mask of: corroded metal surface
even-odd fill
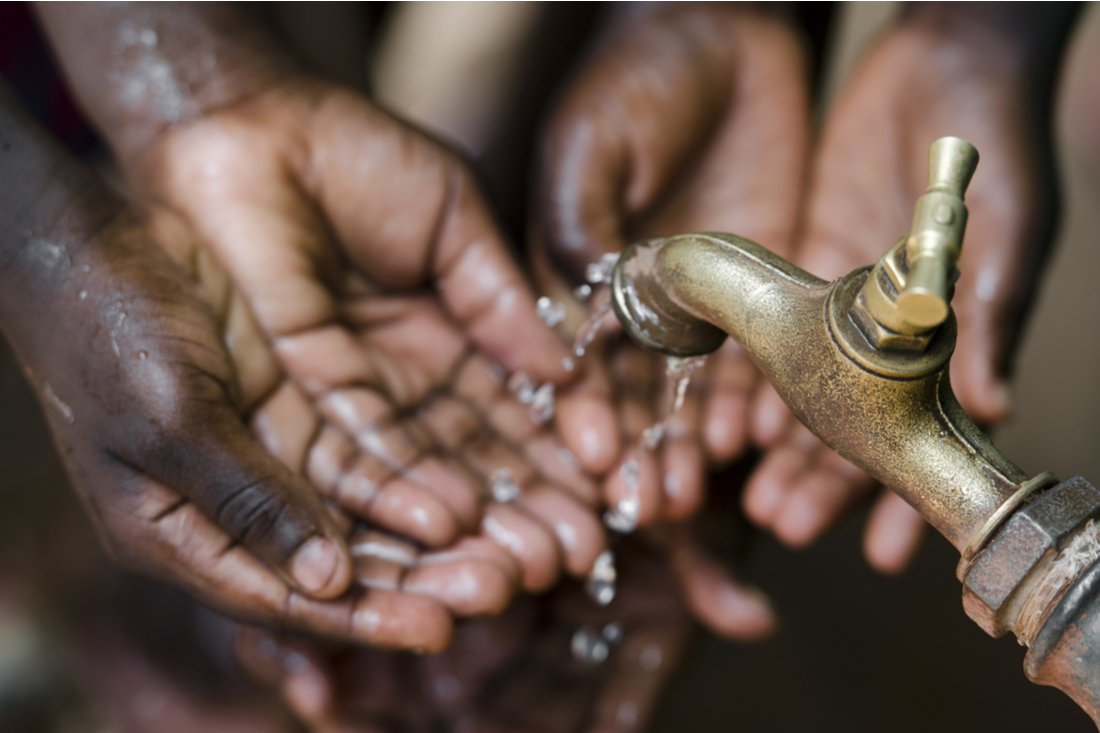
[[[712,329],[716,326],[741,344],[803,423],[836,451],[897,491],[962,552],[1000,506],[1015,493],[1027,476],[1000,453],[962,411],[951,390],[947,365],[957,335],[953,316],[938,329],[925,352],[878,350],[847,328],[851,320],[830,317],[831,298],[855,298],[869,270],[862,268],[830,284],[810,275],[749,240],[727,234],[691,234],[644,245],[654,249],[652,265],[625,276],[624,266],[632,256],[628,253],[618,267],[613,285],[622,290],[628,284],[658,318],[639,318],[629,304],[634,297],[616,293],[616,309],[627,330],[647,347],[660,349],[666,334],[675,334],[676,354],[699,353],[716,348]]]
[[[1024,661],[1024,669],[1029,679],[1038,684],[1053,686],[1065,692],[1100,726],[1100,562],[1096,562],[1081,574],[1074,585],[1066,592],[1034,640]]]
[[[993,636],[999,636],[1015,627],[1019,609],[1033,586],[1047,571],[1057,552],[1069,537],[1090,519],[1100,515],[1100,491],[1078,474],[1045,491],[1034,501],[1014,514],[971,565],[963,583],[963,602],[969,616]]]

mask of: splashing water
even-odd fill
[[[614,562],[614,554],[609,550],[605,550],[596,560],[586,580],[586,590],[589,596],[601,606],[605,606],[611,603],[616,594],[617,571]]]
[[[610,645],[598,631],[586,626],[579,629],[574,633],[571,643],[571,650],[575,659],[586,664],[596,665],[606,661],[610,652]]]
[[[609,288],[601,288],[591,299],[592,313],[580,327],[577,332],[573,346],[573,352],[576,357],[583,357],[587,349],[597,337],[605,321],[611,312],[612,306]]]
[[[538,386],[531,376],[524,372],[518,370],[508,379],[507,386],[513,395],[523,404],[528,406],[528,413],[533,422],[537,425],[543,425],[552,419],[555,409],[555,386],[549,383]]]
[[[553,328],[565,320],[566,314],[565,304],[554,301],[548,297],[544,296],[538,299],[536,313],[542,319],[547,326]]]
[[[521,491],[520,487],[514,482],[511,470],[507,468],[503,468],[495,470],[490,479],[490,486],[492,495],[495,501],[502,503],[506,503],[512,501],[518,497]]]
[[[542,425],[550,421],[554,415],[555,403],[555,385],[548,383],[543,385],[536,390],[530,403],[529,414],[533,422],[537,425]]]
[[[586,269],[586,279],[588,283],[593,285],[603,283],[610,283],[616,266],[620,258],[620,253],[609,253],[603,255],[597,262],[589,264]]]
[[[611,647],[620,644],[623,638],[623,631],[621,623],[614,622],[607,624],[601,631],[591,626],[583,626],[574,633],[571,643],[571,648],[574,658],[582,662],[590,664],[600,664],[608,658]]]

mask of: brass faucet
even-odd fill
[[[1100,655],[1100,562],[1091,576],[1088,568],[1100,555],[1100,529],[1089,520],[1100,515],[1100,492],[1078,476],[1061,483],[1049,472],[1030,478],[999,451],[961,409],[950,387],[949,362],[956,342],[957,324],[950,306],[967,219],[963,196],[979,160],[973,145],[949,136],[933,142],[929,152],[929,187],[917,201],[910,231],[877,262],[828,283],[748,240],[731,234],[699,233],[642,241],[625,250],[614,271],[611,294],[615,312],[630,336],[647,348],[677,357],[710,354],[730,335],[744,348],[800,421],[829,446],[898,493],[956,547],[962,555],[957,572],[964,585],[964,608],[988,633],[998,636],[1010,630],[1032,648],[1024,668],[1034,681],[1063,688],[1100,723],[1100,665],[1081,683],[1080,641]],[[1078,585],[1094,575],[1097,592],[1065,607]],[[1098,632],[1081,636],[1080,629],[1096,616]],[[1078,647],[1067,648],[1072,627]],[[1047,626],[1061,618],[1056,635]]]

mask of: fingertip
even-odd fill
[[[760,446],[769,447],[781,438],[791,418],[790,412],[786,405],[771,384],[766,383],[761,386],[753,400],[750,419],[752,439]]]
[[[389,590],[371,589],[359,601],[352,615],[350,635],[364,643],[373,645],[407,650],[423,654],[437,653],[447,649],[453,636],[454,626],[451,614],[442,603],[432,598]]]
[[[474,616],[497,615],[505,609],[511,599],[514,588],[512,583],[505,573],[490,563],[471,558],[432,565],[431,556],[424,556],[421,566],[409,571],[403,584],[403,589],[408,592],[431,597],[443,603],[454,614],[466,617]]]
[[[293,555],[289,564],[289,571],[293,579],[300,589],[314,598],[325,600],[339,596],[348,588],[352,579],[352,564],[349,552],[342,541],[322,536],[315,536],[304,543]]]
[[[563,443],[577,458],[587,472],[599,475],[605,473],[613,466],[621,451],[621,442],[617,417],[609,401],[592,393],[580,393],[564,396],[558,402],[558,426]]]
[[[756,588],[738,583],[726,572],[711,561],[696,557],[682,578],[688,602],[698,619],[717,633],[732,640],[747,641],[762,640],[774,634],[778,627],[778,619],[770,601],[764,593]]]
[[[748,425],[748,397],[744,394],[734,394],[718,392],[709,399],[706,407],[703,430],[704,443],[710,459],[718,463],[724,463],[733,459],[743,450],[747,439]]]
[[[773,523],[782,505],[793,476],[787,465],[793,462],[794,456],[786,456],[791,450],[783,452],[774,452],[765,457],[749,479],[742,496],[742,506],[748,518],[760,526],[767,527]]]
[[[656,459],[652,454],[631,450],[622,460],[608,478],[605,485],[606,500],[613,513],[621,514],[623,520],[634,528],[651,524],[663,515],[664,504],[662,482],[663,475]]]
[[[325,718],[331,707],[333,699],[333,692],[330,682],[321,670],[317,669],[307,658],[296,652],[290,652],[285,661],[289,672],[282,685],[283,696],[298,718],[309,721],[317,721]]]
[[[869,518],[863,540],[863,551],[868,564],[877,571],[889,575],[897,575],[906,569],[918,550],[928,525],[917,511],[887,489],[876,503]]]
[[[666,445],[662,453],[662,484],[664,503],[664,517],[673,520],[682,520],[697,512],[703,501],[705,490],[705,460],[702,448],[695,441],[672,441]]]

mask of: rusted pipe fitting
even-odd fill
[[[1029,504],[1013,514],[970,564],[963,580],[963,604],[967,614],[989,634],[998,637],[1012,630],[1024,644],[1029,644],[1042,622],[1034,616],[1037,610],[1022,614],[1031,595],[1044,587],[1044,581],[1065,549],[1092,518],[1100,517],[1100,491],[1078,474],[1043,492]],[[1053,610],[1053,601],[1045,610]]]

